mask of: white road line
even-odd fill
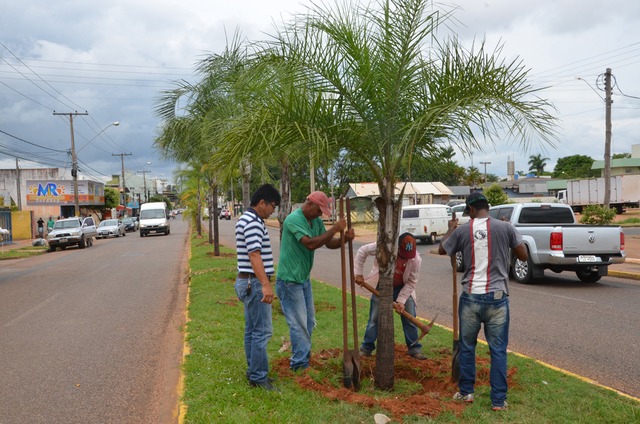
[[[549,296],[563,299],[576,301],[590,304],[594,304],[597,302],[583,299],[566,296],[559,295],[546,293],[543,293],[539,291],[529,289],[519,288],[517,290],[527,291],[528,292],[538,294],[544,296]]]
[[[28,316],[34,312],[40,309],[58,297],[59,293],[57,293],[52,296],[41,302],[27,311],[12,320],[8,322],[4,325],[5,328],[10,327],[17,322]]]

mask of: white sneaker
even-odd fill
[[[473,403],[474,399],[474,394],[472,393],[466,395],[462,395],[460,392],[456,392],[453,397],[454,400],[462,401],[466,403]]]

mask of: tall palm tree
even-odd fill
[[[540,153],[536,155],[531,155],[528,162],[529,166],[529,171],[535,170],[537,176],[541,176],[543,174],[545,166],[546,166],[546,162],[550,160],[549,158],[545,157],[543,158]]]

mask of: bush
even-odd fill
[[[501,205],[509,203],[509,197],[500,186],[499,184],[492,184],[490,187],[484,190],[484,194],[488,201],[490,205],[495,206]]]
[[[616,215],[616,208],[608,208],[603,205],[589,205],[584,207],[582,215],[580,222],[584,224],[597,225],[607,225],[612,222]]]

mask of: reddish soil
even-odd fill
[[[419,416],[434,417],[446,411],[459,415],[464,408],[464,404],[452,400],[452,395],[457,391],[457,387],[451,380],[451,357],[442,352],[445,356],[438,359],[417,360],[407,355],[407,346],[395,345],[395,383],[404,380],[410,383],[407,387],[416,387],[412,390],[403,390],[403,393],[385,392],[373,389],[376,361],[375,357],[360,357],[361,367],[361,385],[368,380],[365,388],[358,392],[336,384],[337,379],[342,385],[342,349],[325,350],[312,355],[310,368],[301,373],[294,373],[289,370],[289,358],[282,358],[276,362],[274,369],[280,377],[295,380],[300,387],[317,392],[329,399],[352,403],[368,408],[375,408],[377,413],[384,409],[387,415],[395,421],[401,422],[403,416]],[[482,357],[477,357],[477,377],[476,386],[489,384],[489,359]],[[510,368],[508,378],[511,387],[518,369]],[[330,381],[326,375],[339,376]]]

